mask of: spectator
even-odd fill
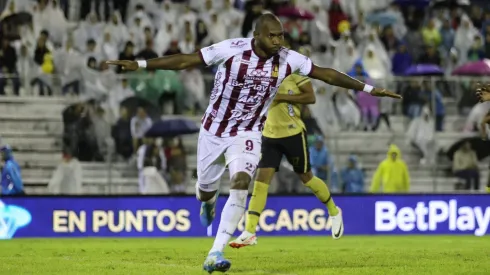
[[[409,118],[413,119],[420,116],[422,108],[425,103],[425,99],[423,97],[422,91],[420,83],[416,80],[411,80],[409,86],[404,93],[404,98],[403,103],[405,111]]]
[[[383,34],[381,40],[386,50],[387,50],[388,56],[393,56],[393,55],[398,49],[400,42],[395,35],[392,27],[388,26],[383,30]]]
[[[111,39],[114,43],[118,49],[123,46],[126,41],[130,40],[130,37],[128,29],[124,24],[120,12],[116,10],[117,11],[114,11],[110,20],[107,24],[104,31],[111,34]],[[113,2],[117,2],[119,1],[115,1]]]
[[[189,108],[193,114],[199,114],[205,110],[206,106],[206,89],[204,80],[202,72],[197,68],[192,68],[185,70],[181,71],[180,77],[185,88],[188,92],[190,98],[187,100],[191,102],[187,104],[191,107]]]
[[[128,41],[125,45],[123,52],[120,53],[118,59],[121,60],[130,60],[132,61],[136,59],[136,57],[134,54],[134,44],[130,41]],[[119,66],[117,69],[117,73],[121,73],[123,72],[122,67]]]
[[[9,145],[3,145],[0,148],[1,155],[3,164],[1,176],[1,195],[25,195],[23,182],[21,175],[21,170],[19,165],[16,161],[13,156],[12,149]]]
[[[436,146],[435,139],[434,122],[431,116],[428,108],[424,108],[422,116],[414,119],[411,122],[407,132],[407,142],[416,148],[421,154],[421,158],[420,162],[423,166],[428,163],[433,165],[435,154]]]
[[[332,37],[336,40],[340,37],[341,33],[339,31],[339,24],[343,21],[348,21],[348,15],[343,11],[341,6],[338,0],[334,1],[333,0],[328,11],[329,25],[330,31],[332,35]]]
[[[467,60],[468,62],[472,62],[481,60],[485,58],[485,50],[483,47],[482,38],[478,35],[474,37],[474,41],[473,44],[469,50],[468,49]]]
[[[160,169],[164,170],[166,165],[166,160],[164,155],[159,147],[153,139],[147,139],[143,145],[137,150],[137,164],[139,172],[139,192],[142,194],[169,194],[170,191],[167,183],[160,173]]]
[[[135,116],[131,119],[130,126],[131,130],[131,134],[133,141],[133,146],[134,150],[137,150],[142,143],[142,139],[143,139],[146,132],[151,128],[152,124],[152,119],[148,116],[146,111],[143,107],[139,107]]]
[[[50,180],[48,184],[48,193],[56,195],[79,195],[83,193],[83,170],[81,165],[78,159],[74,158],[69,151],[65,149],[63,155],[62,161],[57,167]]]
[[[10,45],[10,41],[5,37],[1,37],[0,60],[0,73],[6,73],[9,75],[8,77],[0,76],[0,95],[5,95],[5,89],[6,81],[8,80],[12,81],[14,88],[14,94],[19,95],[20,86],[20,82],[17,69],[17,55],[15,49]]]
[[[387,154],[387,158],[381,162],[376,170],[371,183],[370,192],[378,192],[382,187],[382,192],[387,193],[397,193],[408,192],[410,188],[410,180],[408,168],[402,158],[401,153],[399,149],[396,145],[392,144],[389,149]]]
[[[358,163],[357,156],[353,155],[350,155],[348,161],[348,166],[341,170],[341,176],[343,187],[343,192],[348,193],[364,193],[364,172],[358,167]]]
[[[334,163],[331,158],[328,150],[324,142],[324,137],[317,135],[314,140],[314,144],[310,146],[309,150],[310,158],[310,162],[313,174],[317,177],[323,180],[324,182],[329,183],[330,190],[338,190],[337,179],[338,176],[334,167]]]
[[[362,57],[362,61],[365,69],[368,75],[373,79],[381,79],[385,78],[389,76],[391,72],[391,63],[388,58],[386,60],[381,57],[381,50],[377,50],[373,44],[369,44],[365,49]]]
[[[362,119],[362,125],[365,131],[369,131],[373,130],[378,119],[379,115],[378,98],[372,96],[366,93],[356,91],[357,95],[357,103],[361,109]],[[348,74],[348,75],[358,79],[362,79],[367,83],[371,82],[368,74],[364,69],[362,62],[361,60],[355,64],[353,68]]]
[[[428,24],[427,26],[422,29],[422,34],[424,41],[425,45],[431,45],[437,47],[440,45],[442,39],[439,30],[436,28],[434,19],[431,19]]]
[[[99,48],[98,47],[95,39],[89,39],[86,43],[86,50],[84,54],[85,56],[85,60],[87,60],[91,58],[94,58],[98,64],[102,59],[102,55]]]
[[[422,94],[426,96],[426,101],[428,104],[430,110],[433,110],[434,102],[435,101],[435,115],[435,129],[438,133],[443,131],[445,114],[445,108],[442,95],[438,88],[434,84],[433,88],[430,81],[423,81],[423,90]]]
[[[219,20],[217,12],[211,15],[211,20],[208,24],[208,38],[207,44],[217,43],[226,39],[227,39],[227,31],[226,26],[223,22]]]
[[[454,44],[455,36],[455,32],[451,25],[450,21],[447,19],[445,19],[442,26],[440,30],[441,38],[441,46],[443,49],[446,54],[450,51]]]
[[[487,33],[485,37],[485,58],[490,59],[490,33]]]
[[[392,60],[392,73],[397,76],[404,76],[408,68],[413,64],[413,60],[412,55],[408,52],[406,43],[401,43],[398,47],[397,52],[393,55]]]
[[[393,107],[394,101],[392,98],[385,97],[380,99],[379,100],[380,104],[379,105],[380,114],[377,121],[375,126],[374,127],[374,131],[376,131],[380,125],[381,124],[381,120],[384,120],[389,131],[394,131],[391,127],[390,119],[390,115],[393,111]]]
[[[424,64],[431,64],[439,66],[441,66],[441,59],[440,55],[437,50],[437,48],[432,45],[428,45],[427,47],[426,45],[426,50],[424,54],[419,58],[419,63]]]
[[[162,54],[165,56],[171,55],[180,54],[181,52],[178,45],[178,41],[172,41],[170,44],[170,48],[165,52]]]
[[[116,123],[112,128],[111,135],[115,142],[116,152],[126,160],[128,160],[132,155],[134,151],[133,146],[133,142],[131,132],[131,125],[128,112],[126,108],[122,107],[120,111],[119,110],[120,116]]]
[[[167,23],[164,27],[160,28],[157,33],[154,41],[155,43],[154,48],[155,46],[155,51],[160,54],[164,53],[169,49],[171,42],[178,39],[178,29],[171,23]]]
[[[191,33],[187,33],[184,40],[180,41],[179,44],[179,48],[182,53],[187,54],[191,54],[191,53],[195,52],[195,46],[196,44],[193,38]]]
[[[474,190],[480,190],[480,178],[478,166],[478,160],[477,156],[475,152],[472,148],[470,142],[466,142],[461,148],[456,151],[454,155],[453,166],[453,171],[455,176],[465,181],[465,190],[471,190],[471,186]]]
[[[466,62],[467,54],[473,43],[476,35],[480,35],[478,30],[474,27],[469,18],[464,14],[461,19],[461,23],[457,29],[455,35],[454,45],[460,54],[461,57],[465,59],[461,61],[464,63]]]
[[[101,51],[100,55],[102,60],[116,60],[118,56],[118,47],[117,43],[113,40],[112,35],[110,32],[106,31],[103,38],[99,43],[101,46]]]
[[[181,138],[175,138],[165,147],[165,156],[167,160],[167,172],[170,177],[172,193],[185,193],[186,187],[185,182],[186,178],[187,164],[187,155]]]

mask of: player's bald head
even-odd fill
[[[280,28],[282,31],[282,26],[281,22],[278,17],[273,14],[269,13],[267,13],[262,15],[258,18],[256,22],[254,31],[258,33],[265,29],[263,28],[271,29]]]
[[[282,25],[279,19],[274,15],[269,13],[262,15],[257,19],[254,32],[255,45],[259,47],[263,51],[265,56],[272,56],[278,53],[283,43],[284,37],[284,33]]]

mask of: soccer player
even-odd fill
[[[218,66],[209,105],[203,117],[198,141],[196,197],[201,201],[201,222],[207,227],[213,222],[219,181],[227,166],[230,172],[231,186],[228,199],[222,211],[220,223],[214,243],[202,267],[210,273],[217,271],[225,272],[230,268],[231,262],[224,258],[223,251],[245,211],[249,185],[259,162],[262,131],[268,109],[272,102],[283,79],[292,74],[297,74],[318,79],[335,86],[368,92],[375,96],[401,98],[399,95],[384,89],[374,88],[333,69],[318,67],[308,58],[294,51],[282,47],[284,33],[282,25],[278,18],[271,14],[266,14],[257,19],[253,38],[239,38],[226,40],[202,49],[196,53],[171,55],[146,61],[108,61],[108,64],[121,66],[126,70],[136,70],[140,68],[170,70],[181,70],[201,65]]]
[[[245,231],[236,239],[228,244],[232,247],[237,248],[257,244],[256,230],[261,212],[265,209],[269,185],[275,173],[279,169],[283,156],[285,156],[305,186],[312,190],[319,200],[326,205],[332,224],[332,238],[337,239],[343,235],[343,225],[341,211],[334,203],[326,183],[312,174],[309,157],[309,148],[306,135],[306,128],[301,118],[301,104],[315,104],[315,96],[312,84],[308,77],[292,74],[285,79],[280,86],[277,94],[269,110],[263,132],[261,152],[262,157],[259,163],[252,196],[249,205]]]

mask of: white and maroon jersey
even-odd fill
[[[215,76],[214,85],[211,95],[209,105],[202,119],[202,125],[205,130],[219,137],[227,137],[234,136],[243,131],[262,131],[269,107],[273,100],[282,81],[289,75],[294,73],[306,76],[310,74],[313,68],[311,60],[307,57],[287,48],[283,48],[274,56],[268,59],[257,56],[254,51],[254,42],[252,38],[241,38],[237,39],[230,39],[201,49],[199,53],[207,66],[215,65],[219,66]]]

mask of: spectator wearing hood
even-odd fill
[[[387,158],[381,162],[376,170],[371,183],[370,192],[379,192],[381,188],[383,193],[399,193],[408,192],[410,188],[410,178],[408,169],[406,164],[403,160],[400,150],[396,145],[391,144],[387,153]]]
[[[408,52],[407,46],[405,43],[401,43],[392,58],[392,73],[397,76],[403,76],[407,70],[413,63],[413,59],[412,55]]]
[[[373,130],[376,125],[379,115],[379,99],[370,95],[367,93],[357,91],[357,102],[360,108],[362,116],[363,126],[365,131],[369,131]],[[350,76],[355,78],[362,79],[367,83],[371,82],[368,74],[365,70],[363,64],[361,60],[359,60],[348,74]]]
[[[56,171],[54,172],[50,181],[48,184],[48,190],[50,194],[77,195],[82,194],[82,184],[83,180],[82,171],[83,170],[80,163],[76,157],[75,159],[69,151],[69,149],[65,149],[63,153],[63,158],[61,163],[57,167]]]
[[[334,166],[333,157],[329,153],[328,149],[324,143],[324,137],[319,135],[314,137],[314,144],[310,146],[309,151],[311,168],[314,175],[322,180],[328,184],[331,190],[338,190],[337,178],[338,176],[337,172]]]
[[[427,107],[423,107],[423,115],[412,120],[409,126],[407,133],[407,143],[411,144],[421,152],[422,157],[420,161],[421,164],[424,165],[428,162],[432,164],[434,162],[435,152],[435,146],[436,148],[435,139],[434,122],[431,116],[429,109]]]
[[[15,160],[13,156],[12,149],[9,145],[3,145],[0,149],[3,165],[1,176],[1,195],[25,195],[23,183],[21,176],[21,170],[19,164]]]
[[[341,170],[341,177],[343,189],[345,193],[364,193],[364,173],[358,166],[358,160],[356,155],[350,155],[348,161],[348,166]]]

